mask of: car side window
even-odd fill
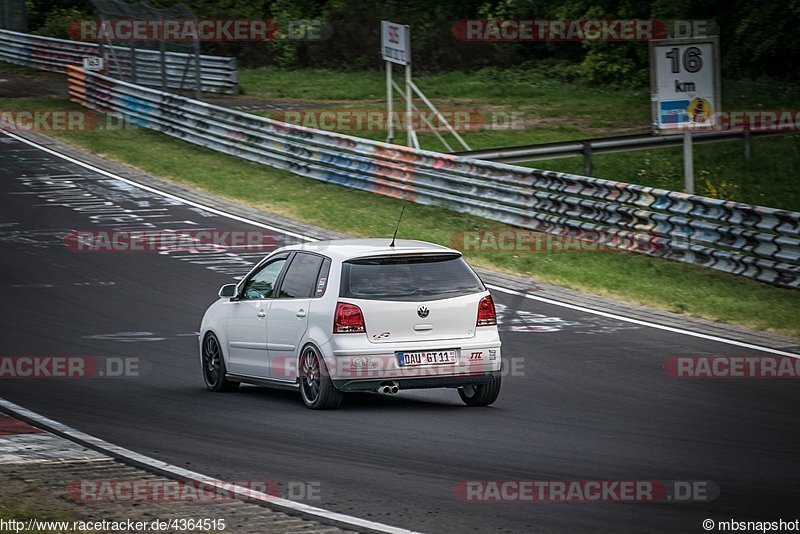
[[[317,278],[316,286],[314,292],[314,297],[317,298],[323,296],[327,287],[328,282],[331,263],[331,259],[325,258],[321,269]]]
[[[286,258],[280,258],[267,264],[246,282],[242,295],[242,299],[264,299],[271,298],[278,278],[287,260]]]
[[[278,298],[308,298],[313,296],[318,280],[318,274],[323,261],[322,256],[304,253],[297,253],[290,264],[281,284]]]

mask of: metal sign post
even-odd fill
[[[393,101],[394,99],[393,94],[392,63],[388,61],[385,62],[386,76],[387,104],[387,134],[386,143],[393,143],[394,139],[393,110]]]
[[[685,183],[685,188],[687,193],[691,194],[695,194],[694,183],[693,150],[691,130],[686,130],[684,133],[683,146],[684,169]]]
[[[719,63],[719,42],[717,36],[706,37],[656,40],[650,41],[651,98],[654,130],[658,133],[684,132],[684,167],[686,192],[694,195],[694,184],[692,152],[692,130],[708,129],[714,126],[713,114],[721,110]]]
[[[408,146],[419,148],[418,140],[412,124],[413,116],[413,104],[411,88],[411,65],[410,42],[410,26],[397,24],[387,21],[382,21],[381,39],[382,43],[381,50],[382,57],[385,61],[387,89],[387,110],[388,114],[387,127],[388,131],[387,142],[393,142],[394,135],[393,112],[393,95],[392,88],[393,84],[392,75],[393,64],[405,65],[405,86],[407,141]]]
[[[411,79],[411,64],[409,60],[406,65],[405,70],[405,85],[407,126],[408,146],[411,146],[419,150],[420,147],[416,133],[413,126],[413,96],[412,89],[413,83]]]
[[[411,60],[410,33],[409,26],[392,23],[388,21],[382,21],[381,41],[382,39],[381,55],[385,62],[387,91],[387,110],[388,114],[387,127],[388,133],[386,142],[393,143],[394,133],[394,117],[393,110],[394,90],[405,101],[406,113],[407,145],[417,149],[421,148],[413,123],[415,110],[419,111],[413,102],[415,93],[435,116],[439,124],[434,125],[432,120],[423,113],[419,113],[420,124],[429,129],[449,151],[453,151],[439,131],[441,126],[451,133],[465,150],[472,150],[469,146],[445,117],[422,92],[414,83],[412,79]],[[393,64],[405,65],[405,88],[401,87],[393,81]]]

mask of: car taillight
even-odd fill
[[[481,299],[478,308],[477,321],[476,326],[491,326],[497,324],[494,304],[491,295],[488,295]]]
[[[363,314],[360,308],[353,304],[338,302],[336,308],[333,333],[361,333],[365,332],[365,324]]]

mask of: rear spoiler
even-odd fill
[[[435,258],[443,260],[463,257],[460,251],[419,251],[413,252],[391,253],[367,256],[356,257],[345,261],[345,263],[353,263],[372,262],[382,260],[387,260],[409,258]]]

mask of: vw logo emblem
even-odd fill
[[[429,314],[430,311],[428,307],[424,305],[418,306],[417,313],[420,318],[426,318]]]

